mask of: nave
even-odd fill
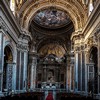
[[[26,100],[30,99],[35,100],[52,100],[52,98],[55,100],[84,99],[82,100],[96,98],[100,99],[100,0],[0,0],[0,96],[1,100]]]

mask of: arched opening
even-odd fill
[[[7,66],[8,68],[8,63],[12,63],[13,59],[12,52],[9,46],[6,46],[4,50],[4,61],[3,74],[3,86],[2,90],[5,91],[7,91],[4,89],[7,89],[7,83],[8,74],[8,70]]]
[[[72,34],[75,30],[74,24],[69,15],[66,11],[59,7],[55,7],[51,6],[52,7],[47,7],[37,11],[34,15],[30,21],[29,30],[34,38],[33,42],[36,44],[31,43],[31,47],[35,46],[34,47],[38,54],[38,60],[36,70],[36,80],[38,80],[41,84],[41,88],[45,89],[65,89],[65,82],[67,81],[65,77],[63,77],[67,75],[66,69],[67,70],[66,66],[67,61],[66,57],[68,56],[66,54],[68,53],[69,55],[71,48],[71,39],[70,39]],[[42,74],[42,76],[38,75],[38,72],[41,72]],[[36,86],[39,88],[40,87],[37,82]],[[40,79],[41,76],[41,81]]]
[[[93,77],[94,77],[92,81],[90,82],[89,86],[91,91],[93,91],[94,93],[98,93],[98,57],[97,59],[98,55],[98,52],[97,47],[93,47],[91,48],[90,57],[90,63],[93,63],[94,64],[93,73]],[[91,84],[91,82],[92,82],[92,83]],[[91,89],[92,89],[93,90],[91,90]]]

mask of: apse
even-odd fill
[[[55,44],[51,44],[53,43],[45,45],[41,48],[40,47],[39,54],[44,56],[45,58],[46,55],[50,55],[51,54],[55,55],[59,58],[62,58],[64,56],[65,52],[64,48],[62,46]]]
[[[63,49],[68,50],[66,49],[71,50],[71,36],[72,34],[75,30],[74,25],[69,15],[66,11],[61,8],[57,7],[55,7],[49,6],[51,7],[46,7],[41,9],[34,13],[34,15],[31,21],[30,22],[29,30],[32,35],[34,39],[33,38],[33,43],[35,40],[37,52],[40,51],[39,48],[46,47],[46,51],[48,47],[50,49],[51,46],[51,44],[53,44],[52,46],[56,47],[56,45],[60,47],[61,45],[63,48]],[[60,53],[63,55],[64,55],[61,51]],[[58,51],[56,50],[58,53],[59,51],[58,49]],[[54,53],[54,51],[52,52],[51,53]],[[62,51],[66,52],[64,50]],[[43,50],[45,51],[44,48]],[[49,49],[49,53],[50,51]],[[31,43],[32,45],[32,42]]]

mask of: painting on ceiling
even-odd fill
[[[70,20],[66,13],[63,11],[55,9],[44,9],[46,10],[39,11],[34,17],[34,21],[38,24],[42,26],[52,28],[56,28],[61,27],[67,24]]]

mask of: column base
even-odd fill
[[[94,94],[94,99],[96,99],[100,100],[100,94]]]
[[[4,94],[1,90],[0,93],[0,97],[4,97]]]

